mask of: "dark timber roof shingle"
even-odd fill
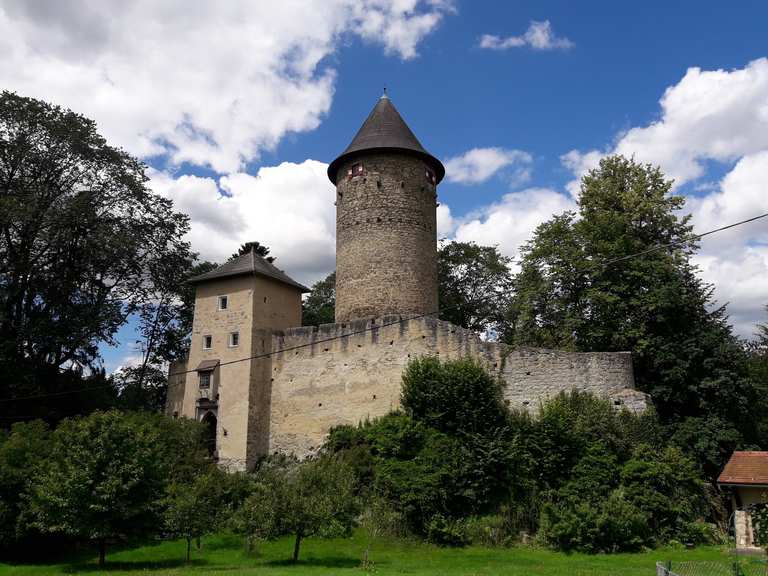
[[[276,267],[271,263],[251,251],[223,264],[212,271],[194,277],[188,280],[189,283],[198,283],[228,277],[244,275],[256,275],[265,276],[296,288],[303,292],[309,292],[309,289],[291,278],[281,270]]]
[[[431,165],[435,172],[437,183],[441,181],[445,173],[445,169],[440,161],[425,150],[399,113],[385,93],[379,100],[350,144],[343,153],[330,164],[328,170],[328,177],[336,185],[338,169],[343,162],[364,152],[393,151],[405,152],[419,156]]]

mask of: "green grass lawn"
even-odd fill
[[[194,574],[205,575],[256,574],[268,576],[306,575],[366,574],[359,566],[365,543],[364,535],[358,533],[353,538],[332,540],[310,539],[303,541],[300,561],[295,566],[289,562],[293,541],[287,538],[264,544],[260,547],[258,555],[251,557],[244,555],[241,538],[222,535],[204,539],[202,549],[193,551],[191,565],[184,565],[185,541],[166,542],[128,549],[108,551],[106,570],[98,570],[95,553],[69,562],[45,564],[0,564],[0,576],[56,574],[154,574],[159,575]],[[727,550],[715,547],[704,547],[693,550],[663,549],[637,554],[598,555],[566,554],[525,547],[498,549],[474,547],[458,549],[446,549],[420,543],[394,540],[375,543],[371,552],[374,568],[371,573],[379,575],[400,574],[425,575],[567,575],[571,576],[592,575],[652,576],[656,560],[727,560]]]

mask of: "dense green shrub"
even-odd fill
[[[572,496],[545,503],[542,510],[540,539],[547,544],[564,551],[576,550],[591,553],[604,552],[635,551],[653,543],[653,536],[647,522],[647,516],[628,501],[621,490],[617,489],[609,493],[607,497],[597,501],[581,500]]]
[[[0,550],[5,551],[19,546],[21,541],[33,534],[39,534],[29,523],[27,500],[38,467],[44,465],[50,451],[50,431],[41,420],[28,423],[16,423],[8,434],[0,432]]]
[[[486,433],[505,424],[506,412],[503,402],[500,382],[491,377],[481,365],[470,358],[444,362],[434,357],[423,357],[410,361],[404,372],[401,399],[405,412],[416,420],[445,433]]]
[[[438,514],[430,518],[426,532],[427,540],[435,544],[443,546],[459,547],[468,545],[470,542],[465,523],[462,519],[448,518]]]
[[[501,402],[499,384],[472,362],[463,360],[442,362],[429,357],[412,361],[404,372],[403,404],[406,414],[394,413],[356,427],[344,426],[332,430],[325,448],[348,462],[358,478],[358,491],[383,497],[404,514],[410,530],[438,544],[457,545],[473,540],[488,545],[507,543],[539,530],[539,540],[558,549],[597,552],[633,550],[669,541],[696,542],[706,540],[711,531],[701,520],[707,514],[707,489],[693,460],[664,441],[664,432],[652,409],[638,415],[585,392],[562,393],[544,403],[538,415],[507,411]]]
[[[768,502],[762,502],[751,506],[749,511],[751,516],[755,534],[755,540],[757,544],[767,549],[768,551]]]
[[[661,543],[673,538],[682,542],[701,543],[702,531],[690,526],[707,513],[706,483],[699,478],[699,472],[694,461],[675,447],[656,449],[643,443],[635,448],[631,458],[621,468],[621,482],[627,500],[648,517],[649,525],[657,541]]]
[[[470,517],[464,522],[464,528],[467,539],[474,545],[490,547],[498,547],[510,545],[514,540],[514,536],[509,533],[509,528],[505,516],[498,514],[492,515]]]
[[[362,424],[357,427],[343,426],[332,429],[326,448],[341,455],[355,470],[359,483],[397,505],[402,512],[410,530],[425,535],[432,518],[438,515],[448,519],[490,512],[510,494],[521,494],[528,489],[530,457],[524,446],[509,428],[498,429],[484,436],[476,434],[448,435],[432,428],[406,415],[394,413],[372,422]]]

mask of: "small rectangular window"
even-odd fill
[[[239,332],[233,332],[229,334],[229,347],[235,347],[239,346]]]
[[[199,372],[199,387],[202,389],[206,389],[210,388],[212,376],[212,374],[209,370],[205,372]]]
[[[362,163],[354,163],[348,170],[347,174],[348,178],[351,178],[363,174],[363,167]]]
[[[427,181],[434,185],[435,185],[436,181],[435,173],[431,170],[427,168],[425,171],[427,173],[425,174]]]
[[[212,349],[212,335],[204,335],[203,338],[203,348],[204,350],[208,350]]]
[[[228,296],[224,295],[218,297],[218,309],[221,310],[226,310],[228,307]]]

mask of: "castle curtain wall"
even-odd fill
[[[635,390],[630,355],[626,353],[574,353],[535,349],[510,350],[507,346],[483,341],[472,332],[433,318],[422,318],[399,321],[397,316],[372,320],[362,320],[313,328],[297,328],[275,333],[272,339],[272,349],[276,352],[271,359],[269,451],[307,456],[321,446],[330,428],[335,425],[350,424],[381,416],[399,407],[402,371],[411,359],[423,355],[436,355],[446,360],[470,356],[482,362],[487,369],[503,380],[505,399],[509,406],[537,410],[541,401],[564,390],[578,389],[591,392],[634,410],[646,409],[647,396]],[[303,345],[309,346],[283,352],[278,351]],[[326,342],[322,341],[335,336],[343,337]],[[342,336],[367,329],[364,333]]]

